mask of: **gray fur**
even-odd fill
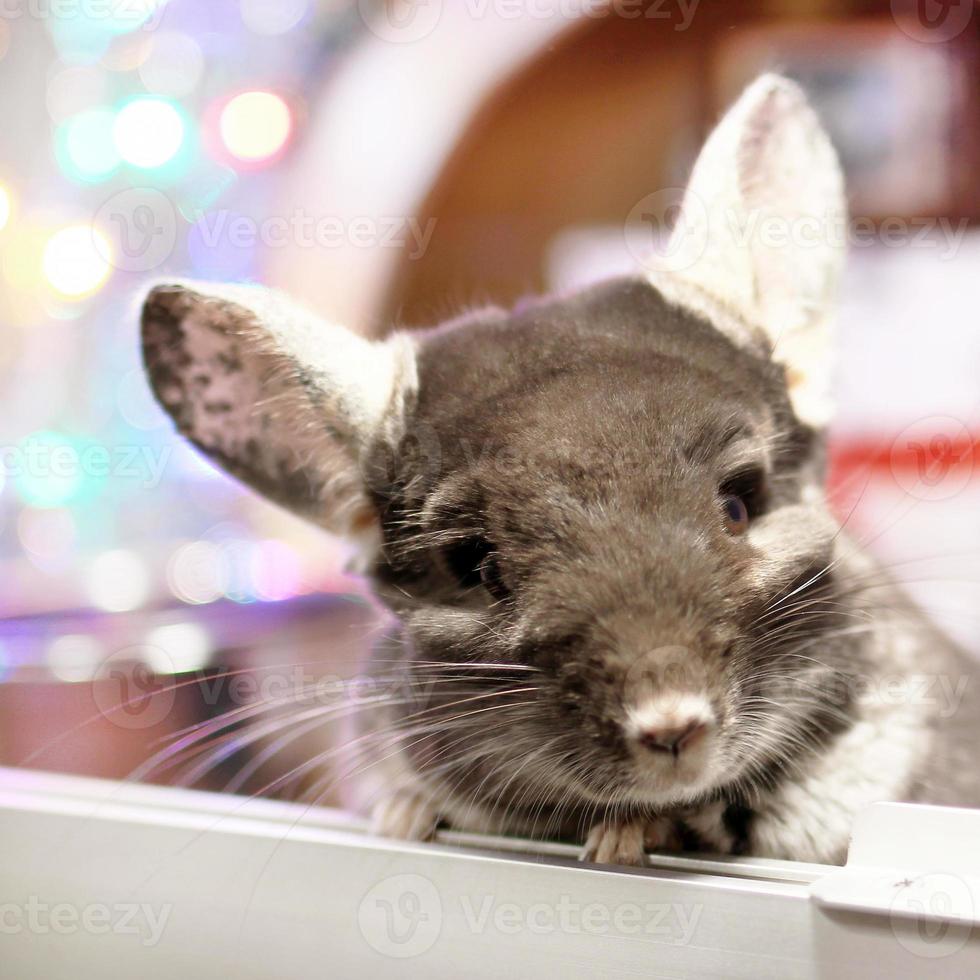
[[[670,305],[644,280],[621,280],[509,316],[496,311],[429,333],[419,342],[419,403],[406,423],[407,447],[418,430],[439,450],[424,457],[379,445],[368,467],[369,486],[382,520],[384,547],[375,571],[379,592],[400,617],[402,634],[379,655],[377,670],[388,677],[393,650],[404,661],[401,691],[412,691],[408,704],[362,715],[360,731],[444,720],[440,730],[388,741],[373,761],[359,765],[368,800],[396,786],[453,824],[583,838],[592,825],[674,816],[697,846],[826,861],[842,860],[849,822],[824,815],[839,804],[840,783],[854,785],[860,805],[878,798],[874,778],[885,778],[889,798],[980,804],[976,778],[954,755],[970,742],[955,730],[977,728],[976,683],[965,661],[918,615],[807,493],[822,472],[823,441],[791,412],[782,371],[768,359],[741,350],[696,316]],[[720,719],[715,774],[706,782],[697,772],[676,783],[665,760],[636,758],[622,735],[624,705],[643,682],[707,691]],[[735,458],[761,464],[765,490],[752,523],[777,535],[733,538],[721,526],[718,491],[730,476],[732,442],[741,445]],[[867,757],[844,758],[829,784],[812,786],[812,826],[781,822],[779,802],[787,784],[799,789],[846,734],[880,727]],[[967,696],[950,723],[914,692],[883,710],[879,698],[896,677],[964,678]],[[490,543],[507,594],[501,600],[480,586],[463,589],[448,557],[459,542],[475,535]],[[448,666],[438,674],[458,682],[432,686],[433,664],[503,664],[499,671]],[[511,698],[534,706],[506,708],[508,696],[491,697],[493,689],[533,689]],[[494,708],[452,721],[466,697],[472,710]],[[396,765],[381,758],[401,743]],[[867,772],[890,761],[894,772]]]
[[[752,85],[710,138],[684,203],[693,215],[674,266],[507,312],[489,308],[434,329],[370,344],[270,293],[180,285],[155,289],[144,310],[144,351],[153,389],[180,429],[216,462],[274,500],[330,529],[360,535],[374,585],[399,622],[367,666],[385,695],[358,705],[347,767],[351,797],[385,834],[424,839],[439,825],[577,839],[592,860],[637,864],[648,847],[683,847],[819,861],[842,861],[855,813],[881,799],[980,806],[980,782],[970,755],[980,732],[980,702],[973,665],[930,625],[832,517],[825,499],[821,352],[828,346],[828,305],[842,256],[818,233],[818,247],[744,248],[733,240],[730,221],[763,214],[818,222],[844,211],[835,153],[797,87],[767,75]],[[681,715],[698,720],[696,740],[666,750],[655,725]],[[749,515],[727,512],[735,496],[745,502]]]

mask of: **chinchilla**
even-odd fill
[[[439,826],[578,839],[590,861],[639,864],[648,848],[686,848],[839,863],[856,812],[880,799],[980,805],[980,783],[971,756],[980,714],[970,662],[932,627],[831,514],[823,491],[830,315],[843,252],[845,203],[838,158],[797,85],[769,74],[751,85],[718,125],[698,158],[668,248],[635,276],[508,310],[483,309],[432,329],[395,333],[376,343],[322,320],[276,292],[256,287],[165,284],[151,290],[143,311],[144,358],[153,390],[182,433],[216,464],[282,506],[356,542],[377,594],[398,620],[364,669],[377,680],[376,696],[361,699],[347,744],[351,793],[381,834],[424,840]]]

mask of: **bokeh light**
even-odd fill
[[[46,106],[49,114],[55,122],[60,122],[87,109],[96,107],[104,103],[109,94],[108,77],[104,71],[92,66],[77,66],[63,69],[51,77],[48,83],[46,97]]]
[[[156,14],[165,6],[168,0],[117,0],[117,2],[56,4],[50,6],[45,23],[62,60],[76,64],[91,64],[103,58],[116,38],[149,27]]]
[[[44,250],[42,261],[43,272],[47,281],[56,292],[66,298],[79,299],[95,293],[106,281],[112,269],[106,258],[112,254],[111,246],[102,233],[85,224],[80,224],[61,229],[50,238]]]
[[[172,593],[183,602],[196,605],[214,602],[224,594],[227,576],[225,560],[220,546],[212,542],[202,540],[188,543],[179,547],[169,562],[167,572],[168,584]]]
[[[25,507],[21,512],[17,521],[18,537],[23,547],[28,554],[40,560],[44,564],[61,563],[71,555],[76,542],[77,528],[72,512],[67,508],[59,508],[41,509],[33,507]]]
[[[152,35],[141,32],[136,34],[123,36],[116,39],[100,60],[101,65],[111,71],[122,72],[134,71],[144,64],[150,53],[152,44]]]
[[[139,69],[140,79],[149,92],[164,96],[179,97],[191,93],[199,83],[204,71],[204,55],[201,47],[193,37],[179,32],[161,32],[154,37],[148,56]]]
[[[225,565],[224,595],[236,603],[247,604],[255,602],[258,597],[255,592],[252,574],[252,558],[256,544],[246,537],[227,539],[221,543],[222,553]]]
[[[252,555],[251,569],[254,592],[258,598],[267,601],[279,601],[293,597],[301,592],[303,582],[301,561],[296,551],[284,542],[272,539],[258,543]]]
[[[199,624],[188,622],[180,622],[157,627],[149,632],[145,638],[145,658],[148,666],[158,675],[195,671],[204,668],[209,662],[212,650],[212,642],[209,633]]]
[[[168,5],[165,0],[40,0],[38,18],[0,18],[0,65],[23,77],[8,93],[15,108],[33,97],[42,117],[19,135],[13,156],[0,166],[0,324],[7,328],[0,350],[6,449],[0,460],[0,549],[8,574],[6,608],[12,615],[90,606],[117,614],[169,602],[177,617],[219,614],[188,607],[215,602],[270,602],[311,591],[306,541],[288,541],[279,522],[261,523],[263,509],[187,443],[172,442],[170,420],[151,395],[134,341],[132,300],[140,278],[175,274],[241,281],[261,278],[266,258],[257,221],[268,212],[282,179],[276,171],[308,115],[302,97],[322,75],[324,56],[352,43],[361,26],[346,15],[347,0],[186,0]],[[26,649],[8,645],[14,664],[50,665],[62,680],[81,679],[90,672],[93,650],[85,625],[40,630]],[[191,659],[202,660],[214,643],[180,630],[186,623],[165,617],[175,628],[162,636],[169,651],[189,638]],[[123,475],[123,468],[146,464],[161,486]],[[232,510],[236,517],[223,536],[210,533]],[[245,222],[246,236],[235,238],[234,223]],[[130,459],[131,449],[156,455]]]
[[[68,634],[56,638],[48,647],[46,661],[51,674],[59,680],[70,683],[89,681],[93,678],[103,657],[103,648],[95,637],[83,634]]]
[[[151,97],[138,97],[129,101],[119,110],[114,123],[113,136],[116,149],[124,161],[137,168],[151,170],[164,166],[178,155],[184,144],[186,133],[186,126],[183,114],[174,103],[166,99]]]
[[[135,552],[124,549],[116,549],[102,554],[95,559],[90,568],[87,581],[90,600],[97,608],[112,612],[122,612],[136,609],[146,601],[150,593],[151,583],[148,570],[142,558]]]
[[[62,432],[51,430],[38,430],[24,437],[10,454],[5,462],[22,503],[39,508],[61,507],[96,497],[104,485],[106,474],[84,465],[85,460],[91,460],[95,443]]]
[[[259,163],[273,160],[281,153],[288,141],[292,131],[293,122],[290,108],[282,98],[274,93],[262,91],[252,91],[241,94],[230,100],[221,113],[219,125],[222,142],[229,153],[238,160],[248,163]]]
[[[51,10],[51,16],[46,17],[44,21],[60,59],[67,64],[76,65],[92,65],[106,53],[113,36],[96,20],[85,15],[84,11],[78,10],[64,12]]]
[[[4,246],[2,256],[3,274],[7,284],[15,290],[25,295],[39,286],[42,276],[42,264],[44,252],[50,237],[50,231],[29,220],[18,222],[9,229],[9,234],[4,236]]]
[[[58,155],[62,168],[71,176],[84,181],[97,181],[106,179],[119,167],[121,160],[113,140],[115,114],[107,108],[94,108],[82,112],[70,118],[60,129],[58,143]]]
[[[167,4],[170,0],[124,0],[124,2],[117,2],[112,5],[108,15],[102,14],[101,18],[104,22],[106,30],[116,35],[129,33],[142,29],[150,29],[151,23]]]

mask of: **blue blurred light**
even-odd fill
[[[49,508],[81,503],[98,495],[103,488],[111,465],[108,450],[96,443],[63,433],[50,430],[40,430],[23,438],[5,462],[19,496],[24,503],[40,508]]]
[[[86,182],[98,182],[108,179],[119,167],[121,160],[113,142],[113,128],[116,114],[106,108],[95,108],[80,113],[72,117],[59,128],[56,139],[56,151],[60,166],[69,177]]]

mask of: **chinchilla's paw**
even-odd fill
[[[430,840],[434,835],[439,822],[439,816],[431,801],[411,790],[403,789],[395,792],[379,801],[372,809],[371,818],[371,829],[374,834],[402,840],[419,841]]]
[[[593,863],[643,866],[647,863],[646,854],[648,850],[680,850],[680,840],[673,822],[666,818],[623,821],[605,821],[593,827],[584,845],[580,860]]]
[[[684,849],[682,838],[675,820],[665,817],[659,817],[647,821],[645,825],[645,846],[648,851],[677,852]]]

